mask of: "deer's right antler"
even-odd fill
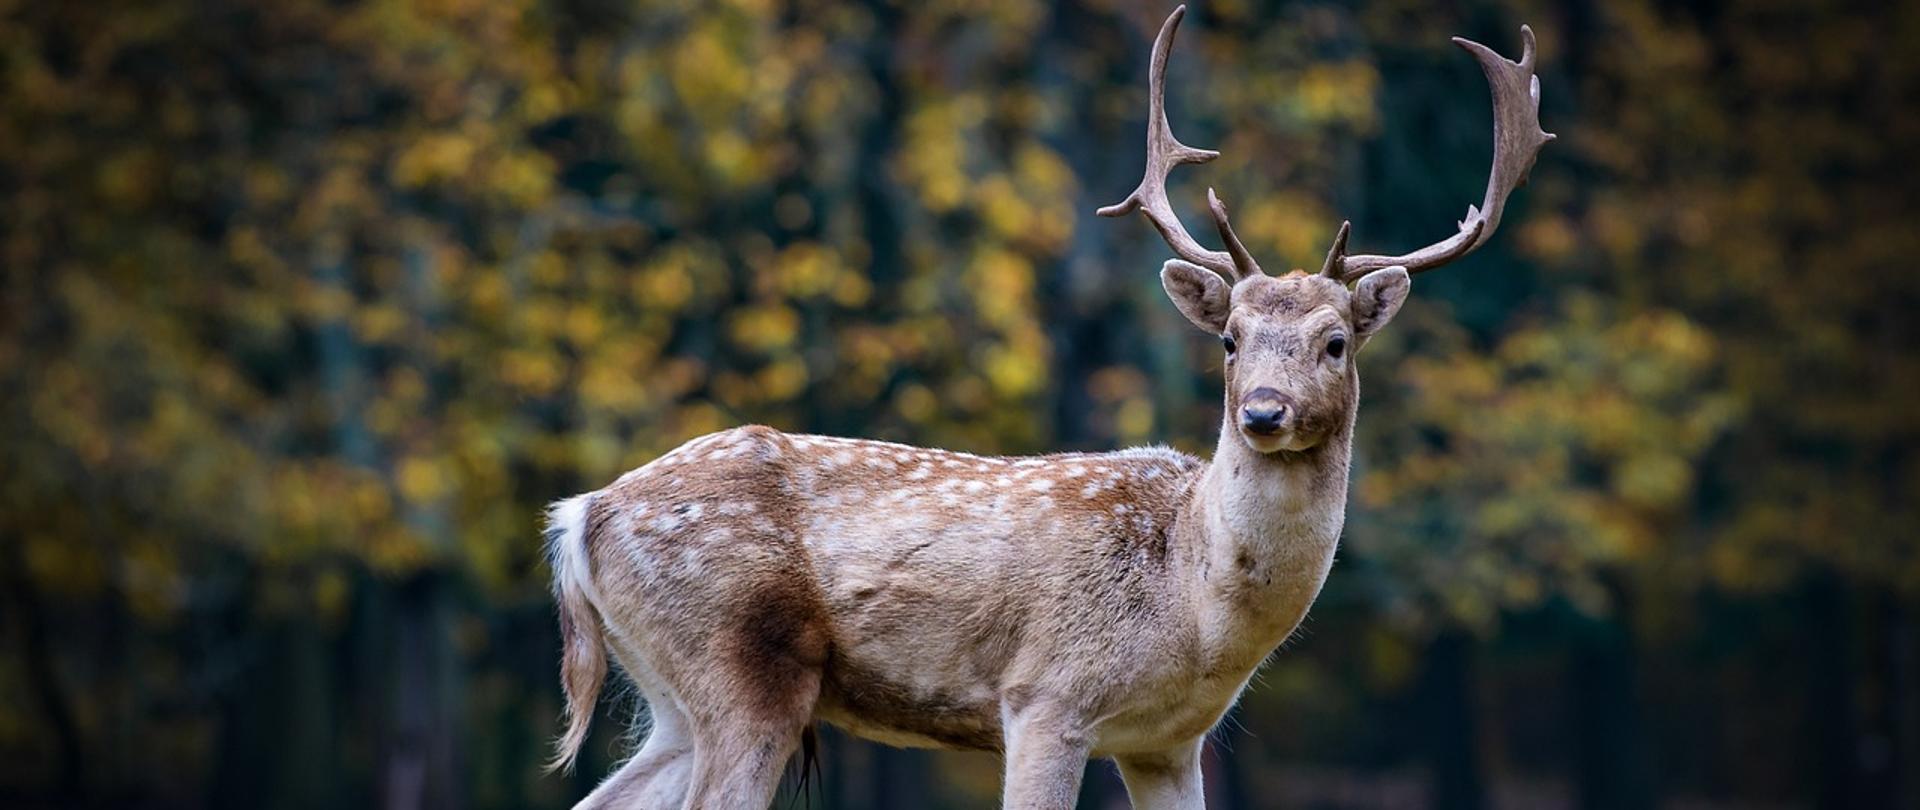
[[[1208,194],[1210,211],[1228,251],[1216,251],[1203,247],[1188,233],[1171,207],[1166,190],[1166,177],[1174,165],[1212,161],[1219,152],[1189,147],[1179,142],[1171,132],[1165,111],[1164,86],[1166,65],[1173,38],[1187,8],[1183,5],[1175,9],[1163,24],[1153,45],[1149,78],[1149,106],[1146,168],[1140,185],[1121,202],[1098,209],[1098,215],[1109,217],[1123,216],[1137,209],[1142,211],[1180,258],[1218,273],[1232,284],[1262,271],[1232,230],[1225,208],[1210,188]]]

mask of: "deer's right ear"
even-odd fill
[[[1224,332],[1230,311],[1230,289],[1217,273],[1179,259],[1173,259],[1166,262],[1161,273],[1163,287],[1181,313],[1197,326],[1213,335],[1219,335]]]

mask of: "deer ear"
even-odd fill
[[[1166,292],[1181,313],[1197,326],[1211,334],[1218,335],[1224,332],[1230,309],[1230,290],[1219,274],[1176,258],[1164,263],[1161,278]]]
[[[1377,332],[1389,322],[1400,309],[1410,292],[1410,275],[1404,267],[1394,266],[1366,275],[1357,284],[1351,297],[1351,311],[1353,326],[1358,336],[1367,337]]]

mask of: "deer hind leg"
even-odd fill
[[[692,757],[676,756],[674,768],[685,768],[686,801],[636,805],[681,810],[760,810],[772,803],[783,769],[811,720],[820,694],[830,635],[824,605],[803,569],[797,542],[770,532],[751,537],[739,533],[696,547],[699,565],[657,567],[650,594],[633,591],[614,594],[616,634],[633,640],[632,657],[643,661],[662,692],[679,712],[692,739]],[[649,794],[677,781],[656,773],[646,785]]]
[[[694,739],[692,725],[677,697],[646,659],[616,634],[611,652],[646,703],[649,716],[647,734],[640,749],[606,778],[584,799],[574,806],[574,810],[645,810],[651,808],[680,808],[684,803],[694,758]]]
[[[689,720],[668,695],[648,692],[647,699],[651,716],[651,728],[641,749],[576,806],[574,810],[646,810],[652,808],[679,808],[684,804],[693,767],[695,747]]]
[[[800,744],[802,733],[810,721],[811,699],[802,712],[796,707],[786,712],[770,713],[739,711],[717,715],[698,737],[691,780],[688,786],[686,810],[730,810],[767,808],[775,797],[785,766]],[[817,674],[805,686],[817,697],[819,680]]]
[[[772,802],[785,766],[811,721],[821,691],[827,639],[823,610],[809,591],[791,587],[792,580],[782,578],[758,583],[715,628],[706,666],[683,669],[698,676],[684,683],[695,734],[695,757],[686,810],[733,810],[737,808],[765,808]]]

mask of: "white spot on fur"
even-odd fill
[[[1038,493],[1043,493],[1047,492],[1053,488],[1055,482],[1049,479],[1040,479],[1032,482],[1028,487],[1031,491]]]

